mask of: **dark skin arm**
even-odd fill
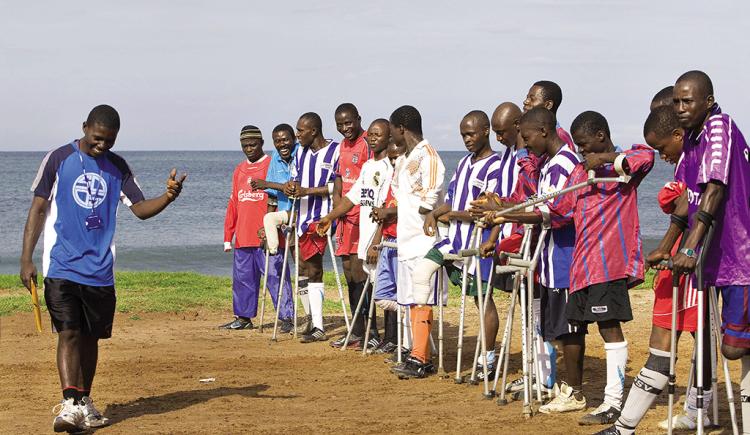
[[[254,179],[251,184],[253,189],[274,189],[279,191],[283,191],[285,184],[282,183],[272,182],[264,180]]]
[[[659,264],[662,261],[669,260],[672,248],[682,233],[681,228],[671,222],[670,225],[657,248],[646,256],[646,265],[658,270],[664,270],[668,268],[664,265]],[[687,219],[688,209],[687,192],[683,192],[675,202],[676,207],[673,214]]]
[[[500,231],[500,226],[494,226],[491,231],[489,238],[479,246],[479,251],[482,257],[489,257],[494,254],[496,244],[499,237]]]
[[[699,210],[714,216],[717,211],[723,202],[725,186],[717,181],[710,181],[707,185],[705,190],[701,196]],[[703,222],[694,217],[691,229],[685,237],[684,248],[695,249],[702,240],[708,228]],[[672,258],[674,274],[686,274],[690,273],[695,269],[696,263],[696,258],[691,258],[682,253],[678,253]]]
[[[130,209],[136,217],[142,220],[148,219],[158,214],[162,211],[181,194],[182,185],[188,174],[182,174],[179,180],[176,179],[176,169],[172,169],[169,177],[166,183],[167,185],[165,193],[158,197],[141,201],[131,206]]]
[[[450,212],[450,205],[446,204],[441,204],[438,208],[433,210],[426,213],[421,213],[422,209],[420,207],[420,213],[425,215],[425,221],[423,225],[423,230],[426,235],[430,236],[434,236],[435,232],[437,228],[437,223],[438,219],[444,215]]]
[[[591,170],[596,169],[608,163],[613,163],[619,154],[620,153],[614,152],[608,153],[596,153],[588,154],[585,158],[585,166],[586,170]],[[622,166],[626,173],[630,173],[629,165],[625,159]]]
[[[377,261],[379,254],[377,247],[382,241],[382,225],[379,225],[368,248],[367,253],[366,259],[366,263],[372,265],[377,264]]]
[[[499,217],[493,217],[493,212],[488,212],[487,216],[490,221],[495,225],[499,225],[508,222],[513,222],[525,224],[541,224],[543,220],[541,216],[533,212],[517,212],[509,213]]]
[[[20,277],[24,286],[30,291],[31,287],[31,280],[37,285],[37,270],[32,260],[33,252],[43,228],[49,206],[49,201],[41,197],[35,196],[32,201],[24,230],[23,239],[23,245],[20,266]]]
[[[334,181],[332,196],[333,205],[335,208],[337,204],[338,205],[342,198],[342,194],[343,184],[341,178],[337,176]]]
[[[301,186],[297,182],[289,181],[284,186],[283,192],[289,197],[298,198],[306,196],[328,196],[329,193],[328,186],[306,188]]]
[[[373,208],[371,214],[371,218],[377,223],[381,224],[386,221],[394,219],[397,215],[397,207],[389,207],[387,208]]]
[[[331,226],[332,222],[337,219],[344,215],[352,209],[355,205],[346,197],[341,197],[339,201],[332,211],[322,218],[318,223],[316,230],[319,235],[324,236],[327,232]]]

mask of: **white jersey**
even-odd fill
[[[423,228],[425,217],[418,212],[420,207],[430,210],[435,208],[440,198],[445,172],[445,168],[439,155],[427,140],[423,140],[407,155],[400,156],[395,164],[393,180],[391,185],[398,205],[397,221],[398,251],[399,260],[407,260],[425,256],[435,243],[435,237],[425,235]]]
[[[499,179],[495,191],[500,197],[509,198],[512,194],[516,185],[520,168],[517,163],[517,148],[505,146],[505,149],[499,152],[501,162],[500,167]],[[510,223],[506,223],[501,225],[500,239],[506,238],[512,234],[514,225]]]
[[[299,147],[295,157],[295,163],[290,170],[291,179],[299,183],[301,187],[322,187],[330,185],[329,192],[331,192],[339,157],[339,143],[328,139],[326,146],[314,152],[310,147]],[[318,221],[330,211],[332,203],[330,194],[325,196],[310,195],[300,198],[297,203],[297,231],[300,236],[306,232],[310,223]]]
[[[381,207],[387,196],[393,173],[393,167],[388,158],[377,160],[368,160],[363,164],[358,178],[345,196],[356,206],[360,206],[359,222],[360,240],[358,247],[357,254],[360,259],[365,260],[369,245],[377,229],[378,225],[371,219],[370,214],[373,207]]]

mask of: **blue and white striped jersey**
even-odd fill
[[[334,182],[336,169],[339,157],[339,143],[329,139],[326,146],[316,151],[312,151],[310,147],[299,147],[295,157],[295,162],[290,171],[291,179],[299,183],[301,187],[323,187]],[[297,223],[296,228],[301,237],[307,230],[310,223],[318,221],[331,210],[332,202],[330,195],[320,196],[309,195],[298,199],[297,206]]]
[[[504,146],[504,150],[499,151],[500,159],[499,179],[495,191],[500,197],[509,198],[513,192],[518,178],[520,166],[516,164],[517,160],[517,149],[513,147]],[[510,223],[501,224],[501,229],[499,241],[511,235],[514,225]]]
[[[575,229],[573,225],[568,225],[563,227],[549,230],[543,244],[539,264],[540,281],[543,286],[550,288],[570,288],[569,274],[575,241]],[[538,194],[542,195],[561,190],[573,170],[580,160],[576,152],[566,143],[560,148],[556,154],[549,159],[540,171]],[[548,201],[549,204],[554,204],[560,197]]]

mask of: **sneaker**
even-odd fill
[[[620,434],[619,430],[614,426],[612,426],[605,429],[594,434],[595,435],[620,435]]]
[[[385,360],[386,363],[398,363],[398,351],[394,349],[393,355]],[[402,361],[406,361],[410,356],[410,353],[411,349],[408,349],[402,346],[401,351],[401,352]]]
[[[309,334],[302,335],[300,342],[303,343],[309,343],[328,340],[328,338],[325,333],[325,332],[317,328],[313,328]]]
[[[373,337],[369,339],[366,346],[366,353],[371,353],[375,350],[379,348],[381,344],[381,341],[379,337],[374,337],[370,336]],[[361,350],[362,346],[359,346],[360,351]]]
[[[103,416],[96,408],[93,403],[93,401],[89,396],[84,396],[81,401],[81,405],[80,406],[83,412],[85,425],[90,428],[96,428],[105,426],[109,424],[109,419]]]
[[[312,324],[312,320],[310,315],[306,315],[302,320],[302,325],[297,329],[297,333],[301,335],[306,335],[311,333],[313,328]]]
[[[350,334],[349,340],[347,344],[347,348],[356,348],[360,347],[361,349],[361,344],[362,338],[354,334]],[[338,349],[342,348],[346,339],[346,335],[345,335],[334,341],[330,342],[330,346]]]
[[[673,416],[673,423],[672,427],[676,430],[695,430],[697,427],[697,417],[693,417],[689,415],[685,414],[682,414]],[[704,428],[711,427],[711,422],[707,415],[704,415],[703,422]],[[668,419],[665,419],[658,424],[661,429],[668,430]]]
[[[586,406],[586,401],[584,396],[579,400],[576,399],[573,393],[573,389],[565,383],[562,383],[559,394],[552,400],[548,403],[539,407],[539,412],[546,414],[585,410]]]
[[[544,385],[540,386],[542,402],[545,402],[554,399],[559,393],[559,388],[557,384],[554,384],[551,388]],[[523,400],[523,388],[522,377],[520,389],[511,392],[510,396],[512,400]],[[532,400],[537,400],[537,386],[535,382],[531,387]]]
[[[373,352],[370,353],[377,354],[391,354],[395,352],[398,347],[397,344],[395,344],[389,341],[383,341],[379,347],[371,351]]]
[[[605,402],[603,402],[598,408],[580,418],[578,422],[579,425],[602,425],[606,424],[610,425],[616,422],[620,415],[620,411]]]
[[[495,374],[496,370],[496,365],[494,361],[489,364],[487,368],[487,375],[488,381],[494,381]],[[476,377],[479,382],[484,382],[484,370],[482,364],[477,364],[476,369]]]
[[[506,383],[506,393],[511,393],[521,391],[523,391],[524,385],[524,380],[522,376],[510,382]],[[534,376],[532,379],[532,383],[536,383],[536,379]]]
[[[84,418],[83,407],[74,404],[74,399],[71,398],[64,400],[53,408],[52,413],[57,414],[53,421],[53,430],[56,432],[68,432],[70,433],[79,432],[87,429]]]
[[[391,368],[392,372],[397,375],[399,379],[424,378],[429,374],[433,372],[434,368],[431,363],[423,363],[417,359],[410,356],[406,361]]]
[[[293,332],[294,328],[293,322],[289,319],[282,319],[281,321],[280,328],[280,332],[288,334]]]
[[[253,329],[254,327],[251,320],[246,320],[239,317],[235,317],[233,321],[227,323],[219,326],[219,329],[236,330]]]

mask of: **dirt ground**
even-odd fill
[[[445,378],[435,376],[422,380],[398,380],[389,371],[382,356],[362,357],[357,351],[335,352],[327,343],[299,344],[286,335],[278,343],[270,343],[270,330],[227,332],[216,328],[228,315],[214,312],[192,312],[176,314],[118,314],[113,339],[103,341],[93,395],[99,408],[111,419],[111,426],[99,430],[102,434],[171,433],[406,433],[466,433],[490,430],[501,433],[543,433],[552,434],[591,433],[603,427],[578,427],[577,420],[584,412],[551,416],[540,414],[524,419],[519,401],[502,407],[482,397],[480,387],[454,384],[453,373]],[[45,334],[35,333],[31,313],[0,318],[0,433],[50,433],[52,418],[51,409],[61,396],[55,366],[55,338],[45,323]],[[647,357],[652,295],[649,291],[631,292],[635,319],[624,327],[630,356],[627,388]],[[588,339],[584,391],[590,407],[598,405],[602,399],[606,373],[602,341],[594,327]],[[455,371],[455,346],[457,334],[457,309],[446,310],[446,369]],[[639,428],[639,433],[660,433],[657,423],[666,416],[666,397],[662,397]],[[678,366],[679,393],[684,390],[693,342],[684,338]],[[473,355],[477,317],[474,309],[469,314],[464,352],[464,367]],[[511,358],[518,369],[520,361],[520,343],[515,339]],[[721,425],[728,427],[726,400],[721,393]],[[329,337],[342,330],[339,319],[330,318]],[[733,377],[737,381],[739,363],[733,362]],[[216,378],[213,383],[199,384],[201,378]],[[500,307],[507,303],[507,297],[497,297]]]

